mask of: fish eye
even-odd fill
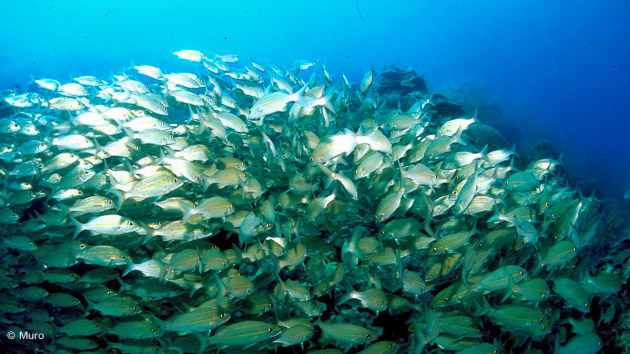
[[[524,272],[522,269],[519,273],[519,275],[525,274],[524,273]]]
[[[152,329],[151,332],[153,333],[157,333],[157,330],[156,329]]]
[[[457,195],[458,193],[457,189],[456,191],[455,189],[452,193],[453,195]]]
[[[371,335],[370,334],[366,334],[365,337],[369,339],[370,337],[371,339]]]
[[[431,249],[433,250],[431,251],[435,251],[433,252],[437,251],[437,247],[435,247]]]
[[[80,250],[81,249],[82,249],[86,248],[86,245],[82,243],[79,245]]]
[[[113,293],[113,291],[107,291],[107,295],[112,295]]]
[[[132,307],[132,310],[135,311],[137,310],[137,307],[133,306],[135,307]]]
[[[557,217],[555,213],[554,213],[550,216],[554,219]]]
[[[576,248],[573,248],[572,251],[575,252],[576,252]]]
[[[586,303],[584,304],[585,308],[588,308],[590,306],[588,305],[590,304]]]
[[[273,328],[269,328],[268,331],[270,333],[271,333],[275,330]]]

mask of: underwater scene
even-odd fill
[[[340,2],[160,2],[0,2],[0,353],[332,353],[581,354],[630,352],[630,41],[630,5],[621,1],[575,2],[393,1],[356,0]]]

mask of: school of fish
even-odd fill
[[[385,109],[374,87],[379,75],[370,69],[360,83],[351,83],[343,73],[338,81],[325,67],[302,59],[289,69],[243,61],[233,54],[208,56],[193,49],[172,53],[190,64],[190,72],[174,72],[148,65],[137,65],[106,80],[84,75],[69,82],[38,78],[27,93],[3,90],[0,123],[0,254],[2,258],[0,278],[0,349],[13,353],[49,352],[62,353],[345,353],[595,353],[616,346],[609,331],[625,309],[619,294],[629,275],[622,273],[630,252],[609,239],[610,224],[597,197],[585,195],[569,183],[559,160],[549,158],[527,161],[508,148],[493,150],[466,142],[467,131],[484,117],[452,117],[439,114],[432,93],[422,93],[410,108]],[[6,340],[7,332],[44,334],[42,340]]]

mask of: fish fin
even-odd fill
[[[56,206],[57,207],[64,213],[69,217],[70,217],[70,207],[62,203],[57,203]]]
[[[212,331],[208,331],[207,335],[205,336],[200,333],[194,332],[192,334],[200,343],[200,347],[198,353],[199,354],[200,354],[204,353],[207,346],[206,338],[210,336],[210,332]]]
[[[481,159],[482,159],[487,162],[489,162],[488,159],[487,155],[488,153],[488,144],[486,144],[479,153],[481,155]]]
[[[156,323],[160,329],[160,337],[165,333],[165,329],[166,325],[165,321],[162,320],[157,317],[154,313],[150,312],[149,313],[150,318],[151,316],[152,321]]]
[[[134,270],[134,264],[130,262],[127,266],[125,270],[123,272],[121,276],[124,277],[128,274]]]
[[[481,297],[481,299],[482,303],[480,304],[477,302],[474,303],[476,309],[475,310],[472,315],[475,316],[485,316],[491,313],[492,309],[490,305],[486,299],[486,297]]]
[[[118,281],[120,285],[122,290],[125,291],[129,289],[130,285],[126,283],[118,276],[116,276],[116,280]]]
[[[457,131],[455,135],[453,137],[453,142],[459,143],[461,145],[467,146],[468,144],[462,137],[463,130],[461,126],[460,126]]]
[[[531,277],[536,277],[539,273],[543,266],[543,261],[542,256],[540,252],[536,252],[537,261],[534,267],[531,272]]]
[[[343,304],[352,299],[352,295],[355,291],[353,287],[350,283],[345,277],[342,281],[344,289],[346,290],[346,293],[336,302],[335,306],[339,306]]]
[[[142,243],[142,245],[146,245],[150,239],[152,239],[154,236],[154,231],[147,225],[143,222],[138,220],[136,220],[136,222],[146,233],[146,235]]]
[[[185,210],[184,211],[182,219],[182,223],[185,224],[190,218],[193,214],[193,207],[192,207],[186,203],[181,203],[181,207]]]
[[[439,321],[437,314],[434,310],[429,310],[426,314],[426,320],[429,324],[428,325],[427,331],[428,333],[426,339],[428,342],[432,341],[439,336],[440,332]]]
[[[495,204],[494,206],[495,212],[487,221],[488,224],[498,221],[500,221],[499,220],[501,213],[497,205]]]
[[[166,283],[166,276],[168,272],[168,265],[162,262],[161,264],[162,264],[158,278],[159,281],[163,283]]]
[[[84,229],[83,225],[79,223],[76,219],[71,216],[69,216],[69,218],[71,222],[75,227],[75,230],[73,234],[73,240],[77,238],[77,237]]]
[[[291,99],[289,102],[294,101],[292,102],[296,102],[302,106],[306,106],[307,102],[305,98],[304,99],[304,94],[308,85],[305,85],[297,91],[295,93],[291,94]]]
[[[116,206],[116,210],[120,210],[125,200],[124,192],[119,190],[115,189],[113,185],[109,188],[108,193],[109,193],[113,195],[117,198]]]
[[[508,280],[508,286],[506,290],[505,294],[501,301],[501,303],[505,302],[513,293],[514,291],[515,283],[513,278],[511,274],[510,273]]]

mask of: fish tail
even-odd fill
[[[73,239],[76,239],[77,237],[84,228],[82,224],[81,224],[75,219],[71,216],[69,216],[69,218],[71,222],[75,227],[75,230],[73,234]]]
[[[193,211],[191,206],[185,203],[181,203],[181,205],[184,210],[184,211],[182,219],[182,223],[185,224],[193,214]]]
[[[162,320],[157,317],[153,312],[149,312],[150,318],[151,316],[152,321],[156,323],[160,329],[160,338],[165,333],[166,325],[165,321]]]
[[[126,268],[123,272],[121,276],[124,277],[128,274],[134,270],[135,270],[135,264],[129,262]]]
[[[155,236],[154,233],[153,229],[152,229],[142,221],[136,221],[140,226],[146,233],[146,235],[143,241],[142,245],[146,245],[150,239],[151,239]]]
[[[124,192],[117,190],[113,185],[109,188],[108,192],[114,195],[117,199],[116,206],[116,210],[120,210],[125,199]]]

